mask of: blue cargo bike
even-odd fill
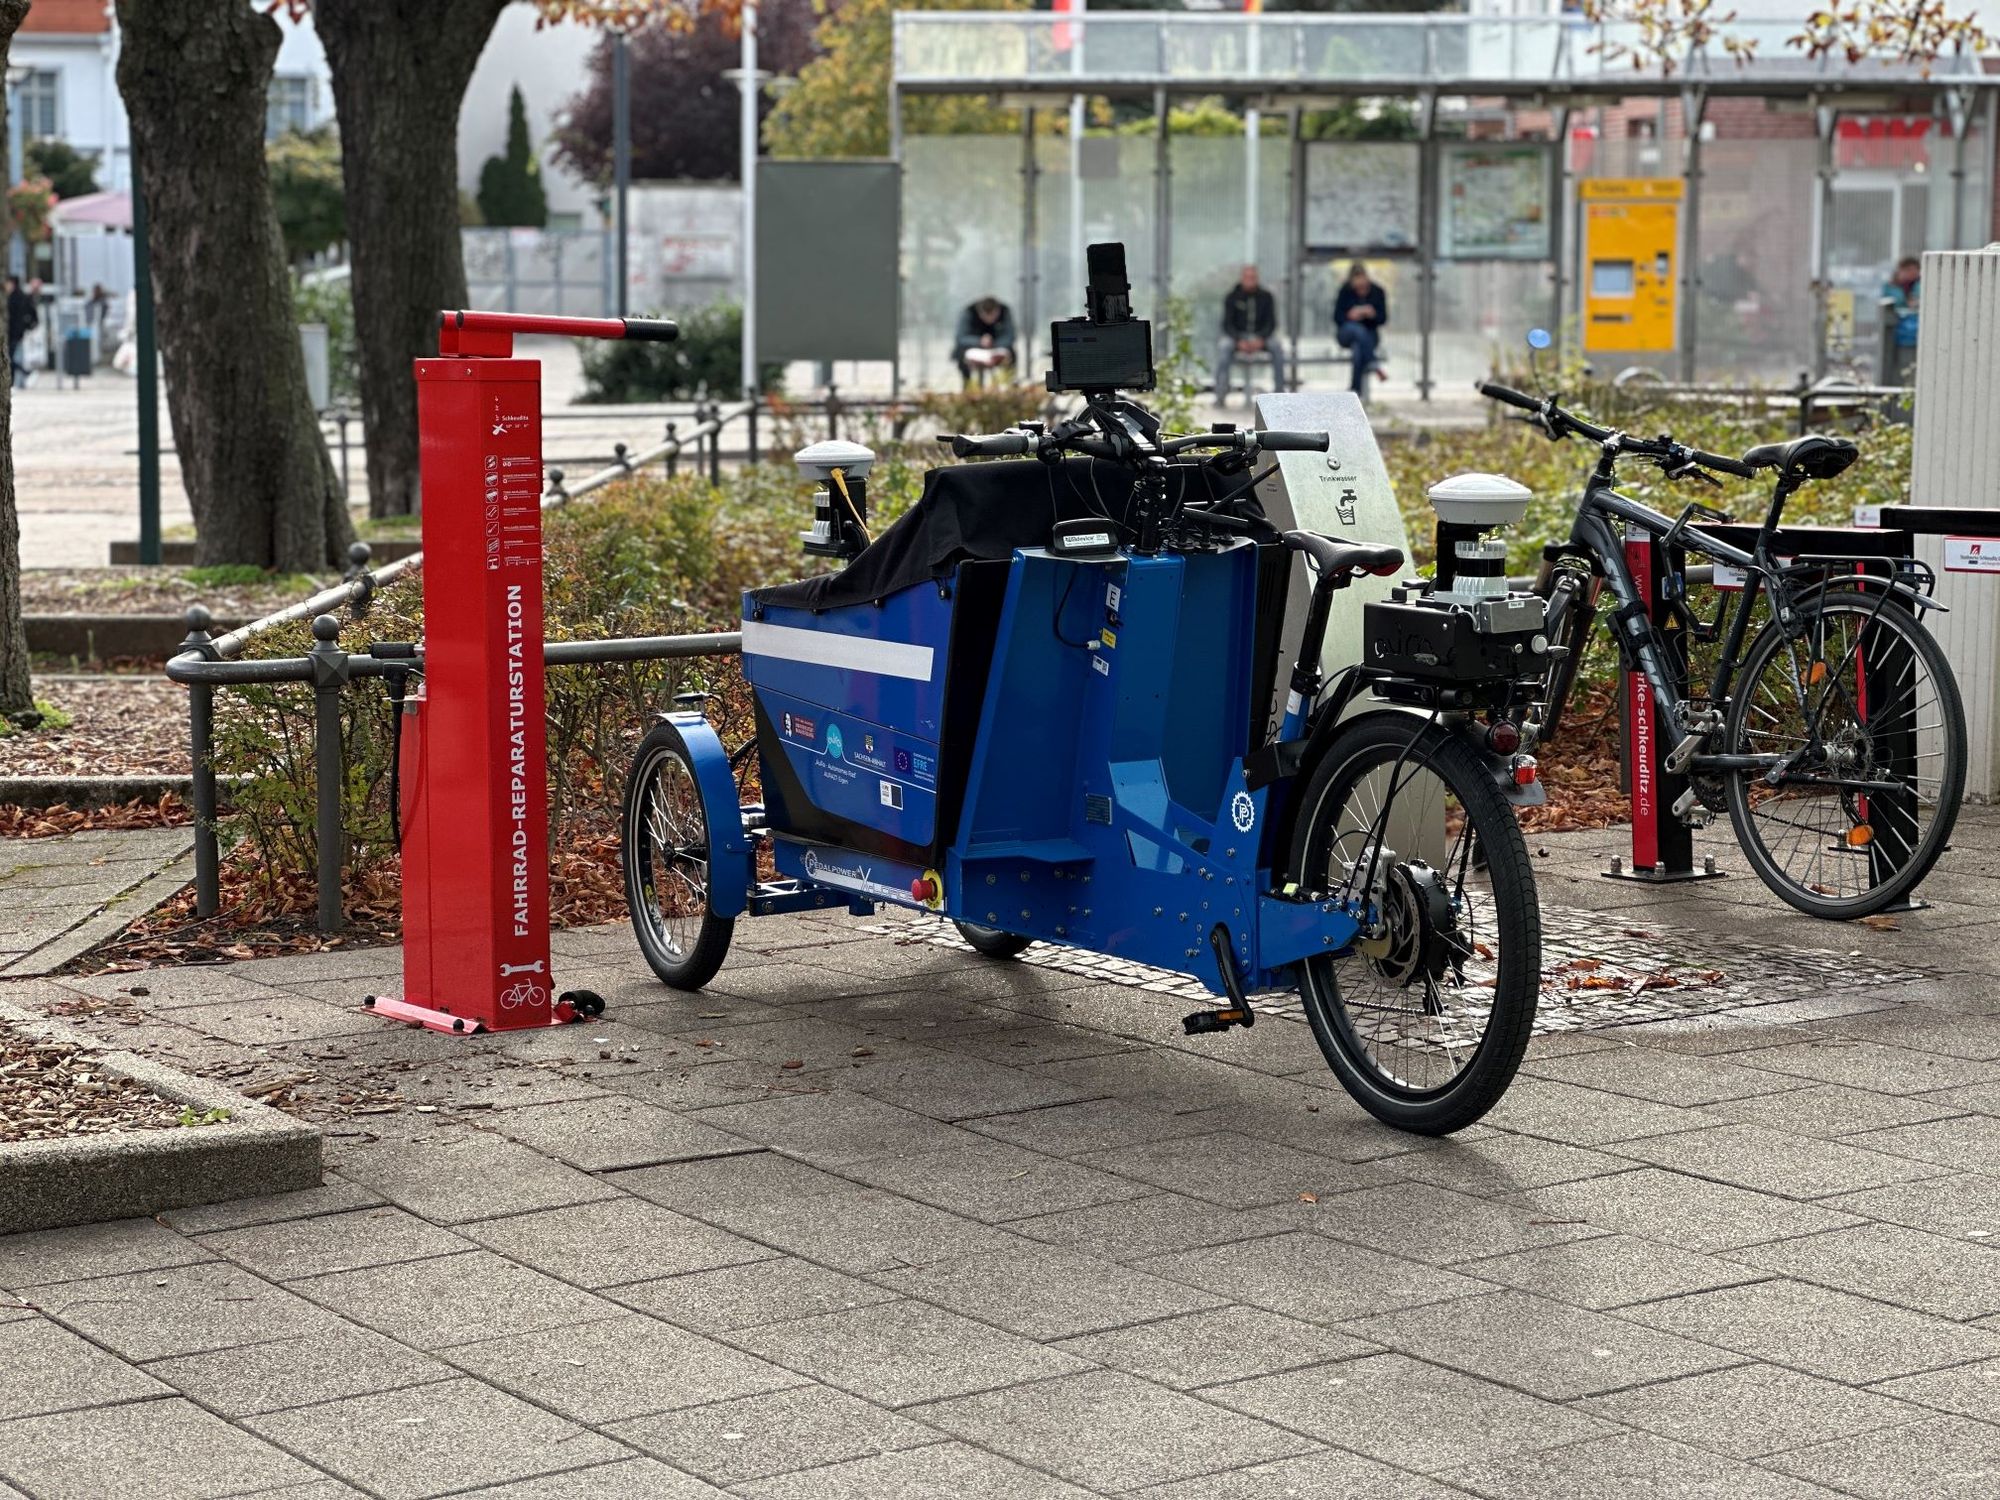
[[[934,468],[916,507],[872,537],[867,528],[865,448],[824,444],[802,456],[828,478],[806,548],[845,560],[839,571],[745,593],[742,667],[754,694],[755,738],[731,753],[692,702],[660,718],[641,743],[625,792],[624,873],[639,944],[662,981],[696,990],[718,973],[739,917],[833,907],[867,915],[883,904],[947,917],[978,953],[1009,959],[1036,942],[1082,948],[1194,977],[1220,1002],[1185,1018],[1190,1033],[1252,1025],[1256,991],[1296,991],[1327,1061],[1353,1096],[1378,1118],[1415,1132],[1446,1133],[1479,1118],[1507,1087],[1527,1043],[1538,991],[1540,931],[1532,871],[1513,805],[1542,797],[1504,708],[1521,682],[1546,674],[1541,601],[1508,593],[1491,526],[1518,517],[1527,493],[1503,480],[1439,504],[1443,566],[1364,606],[1364,659],[1323,672],[1320,647],[1336,594],[1361,575],[1399,575],[1401,551],[1271,525],[1254,496],[1266,453],[1327,448],[1325,433],[1215,430],[1177,438],[1121,391],[1153,387],[1149,325],[1132,317],[1119,247],[1093,247],[1088,315],[1054,324],[1052,388],[1081,396],[1069,420],[947,440],[958,457],[1007,459]],[[1287,644],[1285,600],[1296,567],[1311,581],[1302,632]],[[754,755],[760,799],[739,792]]]

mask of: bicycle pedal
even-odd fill
[[[1714,812],[1701,803],[1695,790],[1690,787],[1676,799],[1671,808],[1674,817],[1690,829],[1706,828],[1714,821]]]
[[[1247,1006],[1222,1009],[1199,1011],[1183,1016],[1184,1034],[1191,1035],[1216,1034],[1238,1025],[1247,1026],[1253,1025],[1253,1014]]]

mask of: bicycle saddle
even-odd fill
[[[1808,480],[1826,479],[1836,476],[1856,461],[1859,455],[1857,447],[1851,441],[1810,434],[1786,442],[1762,445],[1745,451],[1741,461],[1754,468],[1776,468],[1787,475]]]
[[[1381,576],[1392,576],[1402,568],[1405,556],[1400,549],[1388,546],[1358,544],[1309,532],[1295,530],[1282,533],[1282,540],[1288,548],[1308,554],[1319,567],[1323,575],[1371,573]]]

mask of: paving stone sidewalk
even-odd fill
[[[681,997],[652,981],[620,928],[558,935],[560,978],[607,995],[608,1017],[582,1028],[457,1040],[383,1025],[354,1004],[397,972],[394,949],[0,987],[184,1066],[282,1088],[330,1133],[322,1189],[106,1226],[2,1239],[0,1500],[251,1496],[644,1500],[1021,1500],[1098,1495],[1190,1500],[1644,1497],[1992,1500],[2000,1478],[2000,816],[1971,809],[1924,910],[1883,931],[1795,917],[1749,877],[1659,891],[1597,878],[1617,834],[1535,839],[1544,906],[1603,947],[1684,940],[1725,976],[1672,1018],[1613,1026],[1560,992],[1509,1097],[1479,1126],[1437,1142],[1374,1125],[1333,1083],[1302,1024],[1279,1013],[1223,1038],[1181,1036],[1182,998],[1041,962],[994,963],[902,930],[828,917],[750,921],[711,992]]]
[[[192,867],[192,831],[186,827],[125,830],[96,830],[43,839],[0,839],[0,977],[31,976],[51,972],[121,930],[188,882]]]

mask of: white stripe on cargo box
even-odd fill
[[[747,654],[928,682],[932,674],[934,652],[932,647],[746,621],[742,630],[743,653]]]

